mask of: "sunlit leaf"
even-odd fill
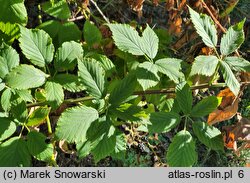
[[[194,63],[193,63],[191,71],[190,76],[197,74],[197,75],[212,76],[214,73],[219,62],[218,58],[215,56],[201,56],[203,55],[196,57]]]
[[[38,69],[30,65],[23,64],[16,67],[6,76],[6,84],[10,87],[16,89],[25,89],[36,88],[44,84],[48,75],[45,74],[45,73]]]
[[[193,9],[189,7],[189,11],[190,13],[191,19],[195,27],[197,32],[201,37],[204,43],[209,47],[217,49],[216,48],[218,39],[217,37],[217,33],[216,28],[212,19],[207,15],[203,14],[199,14],[193,10]]]
[[[221,71],[226,84],[227,84],[227,85],[234,94],[235,95],[237,96],[240,90],[240,84],[238,80],[236,78],[230,67],[226,62],[222,61],[220,61]]]
[[[58,120],[55,134],[58,139],[65,140],[69,142],[84,142],[88,139],[86,139],[86,134],[88,129],[93,122],[98,119],[99,116],[97,111],[94,108],[83,106],[79,107],[76,107],[70,108],[63,112]]]
[[[196,162],[198,157],[197,153],[195,149],[195,142],[192,137],[190,133],[188,131],[182,130],[175,135],[168,149],[166,159],[167,157],[167,163],[172,167],[186,167],[191,166]]]
[[[157,73],[158,73],[158,69],[156,65],[150,62],[145,62],[140,64],[139,64],[136,71],[137,80],[143,89],[144,91],[148,89],[157,85],[160,79],[160,78]]]
[[[228,55],[232,53],[241,46],[241,45],[244,41],[245,38],[244,33],[243,27],[245,22],[245,18],[244,20],[233,26],[229,27],[229,28],[225,34],[223,36],[221,40],[220,49],[221,53],[224,55]]]

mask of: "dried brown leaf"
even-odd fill
[[[239,98],[235,98],[237,97],[231,92],[229,88],[227,88],[223,90],[216,96],[218,97],[222,97],[222,101],[220,105],[216,110],[211,113],[210,114],[207,121],[209,125],[212,125],[216,123],[230,119],[237,113],[238,109]]]
[[[127,0],[127,1],[131,8],[132,9],[137,12],[138,12],[139,15],[142,11],[143,5],[143,4],[145,0]]]
[[[73,154],[74,152],[74,151],[70,149],[69,145],[66,141],[62,140],[60,140],[59,143],[59,147],[64,153],[69,154]]]
[[[240,77],[242,82],[250,82],[250,73],[248,72],[241,72],[241,73]]]
[[[186,0],[182,0],[179,5],[178,8],[179,12],[180,11],[186,6]]]
[[[246,118],[242,118],[239,114],[237,115],[238,121],[235,125],[227,126],[226,126],[222,128],[226,133],[224,136],[225,147],[230,148],[234,149],[235,153],[238,155],[240,155],[240,151],[247,148],[250,148],[250,120]],[[241,146],[238,149],[237,144],[238,140],[239,141],[243,142]]]
[[[166,9],[169,11],[173,9],[174,9],[175,4],[175,0],[166,0]]]
[[[201,54],[206,55],[212,55],[213,53],[213,49],[208,47],[203,47],[201,51]]]

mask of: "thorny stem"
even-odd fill
[[[141,95],[158,94],[162,94],[175,93],[175,88],[167,88],[169,89],[154,90],[140,91],[136,91],[132,94],[137,95]],[[226,83],[212,83],[214,84],[204,83],[206,84],[194,85],[189,88],[192,90],[200,89],[211,88],[216,88],[225,87],[226,85]],[[244,85],[248,85],[250,84],[250,80],[249,82],[242,82],[239,84]]]
[[[90,100],[93,100],[94,98],[90,96],[86,96],[88,97],[84,97],[73,99],[67,99],[63,101],[64,104],[68,104],[82,102]],[[48,105],[48,102],[46,101],[44,102],[30,103],[25,106],[30,107],[41,106]]]
[[[167,88],[169,89],[154,90],[140,91],[136,91],[132,94],[135,95],[142,95],[159,94],[166,94],[175,93],[175,88]],[[216,88],[225,87],[226,85],[226,83],[215,83],[213,84],[207,83],[204,84],[196,85],[190,87],[191,90],[201,89],[210,88]],[[95,98],[90,96],[89,96],[85,96],[87,97],[83,97],[74,99],[67,99],[62,102],[65,104],[77,103],[82,102],[92,100]],[[44,102],[30,103],[25,106],[30,107],[41,106],[48,105],[48,102]],[[244,86],[249,85],[250,85],[250,81],[246,82],[241,82],[240,84]]]

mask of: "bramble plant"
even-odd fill
[[[96,44],[100,44],[102,40],[102,35],[97,27],[87,20],[84,25],[83,35],[85,39],[85,46],[80,41],[82,33],[74,23],[70,22],[59,23],[56,19],[43,23],[37,29],[29,29],[24,27],[27,22],[27,14],[22,0],[18,2],[0,0],[0,3],[7,6],[11,4],[20,11],[6,19],[2,15],[14,13],[16,9],[6,9],[0,13],[0,19],[0,86],[1,98],[0,121],[0,166],[31,166],[31,157],[46,162],[50,165],[56,166],[56,158],[57,142],[65,141],[70,144],[75,144],[78,157],[83,158],[92,153],[96,163],[107,156],[122,158],[126,152],[127,146],[127,139],[120,126],[124,124],[134,125],[140,131],[150,134],[168,132],[172,130],[176,132],[170,145],[166,150],[166,161],[169,166],[192,166],[197,163],[196,138],[211,150],[224,151],[224,144],[222,134],[220,130],[204,121],[204,118],[219,107],[223,98],[214,96],[209,96],[204,98],[196,104],[193,99],[192,89],[200,89],[192,83],[194,76],[204,76],[209,78],[209,82],[203,86],[208,87],[222,87],[227,86],[237,97],[241,89],[241,84],[236,77],[236,72],[250,72],[250,63],[241,57],[232,55],[241,45],[244,41],[244,34],[243,30],[244,20],[230,27],[222,37],[219,48],[216,28],[213,21],[208,15],[200,14],[189,8],[191,19],[204,44],[214,50],[214,55],[201,55],[196,57],[189,72],[184,72],[183,60],[174,58],[166,58],[158,56],[159,38],[149,25],[140,34],[130,25],[114,23],[106,23],[112,33],[114,42],[118,49],[117,54],[125,59],[125,65],[122,73],[115,62],[92,47]],[[69,18],[70,14],[66,1],[58,1],[57,6],[62,13],[53,10],[53,6],[49,1],[41,6],[45,12],[56,18],[64,20]],[[67,106],[65,110],[61,112],[54,128],[51,122],[51,114],[63,106]],[[86,94],[82,97],[72,98],[66,98],[65,93],[76,93],[81,92]],[[141,99],[142,94],[146,96],[146,103],[154,105],[144,110]],[[161,87],[168,88],[159,92],[153,100],[146,94],[157,94],[156,90],[149,90],[150,88],[161,89]],[[20,51],[15,50],[11,45],[15,39],[19,41]],[[175,98],[166,98],[165,93],[176,93]],[[47,124],[47,131],[36,130],[45,123]],[[216,83],[221,74],[226,83]],[[67,35],[71,31],[77,34]],[[68,27],[67,32],[63,31]]]

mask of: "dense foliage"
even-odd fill
[[[107,23],[103,26],[112,32],[112,40],[117,48],[113,56],[106,55],[102,47],[108,39],[104,39],[101,31],[90,20],[86,20],[82,30],[72,21],[67,21],[71,16],[70,10],[65,0],[45,2],[41,4],[42,11],[54,18],[40,24],[35,28],[26,28],[28,14],[22,0],[0,0],[0,93],[1,98],[0,121],[0,166],[31,166],[32,158],[45,162],[49,165],[56,166],[56,155],[59,147],[65,151],[72,144],[80,159],[92,154],[96,163],[108,156],[118,159],[123,159],[128,149],[129,140],[126,133],[130,130],[151,135],[172,132],[171,144],[165,149],[166,155],[166,161],[169,166],[190,166],[197,165],[198,157],[196,143],[202,143],[210,150],[223,152],[225,140],[220,129],[212,124],[232,118],[237,111],[228,110],[233,114],[218,114],[215,110],[220,110],[225,102],[225,95],[233,96],[232,106],[242,94],[248,81],[239,81],[238,73],[250,73],[250,63],[237,53],[245,38],[243,30],[245,19],[238,23],[229,27],[220,40],[214,22],[210,16],[198,13],[189,7],[191,20],[197,32],[206,46],[212,50],[212,55],[198,55],[191,65],[180,59],[166,57],[161,51],[161,40],[157,31],[148,25],[139,30],[127,24]],[[220,96],[203,96],[198,102],[194,94],[202,88],[228,87],[227,94]],[[198,77],[206,82],[194,85]],[[246,140],[247,135],[243,136],[242,141]],[[209,115],[208,123],[205,117]],[[57,119],[52,118],[56,113]]]

